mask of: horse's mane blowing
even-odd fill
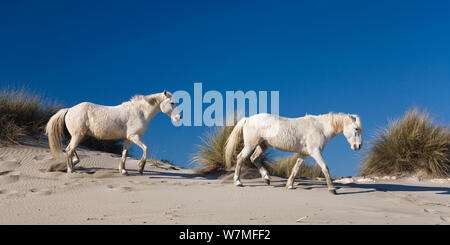
[[[161,102],[163,98],[161,93],[156,93],[158,94],[153,94],[145,96],[143,95],[135,95],[127,102],[136,102],[144,100],[153,105],[156,103],[160,103]]]

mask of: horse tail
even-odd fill
[[[51,117],[46,126],[46,133],[48,136],[49,145],[52,154],[55,159],[59,160],[62,149],[62,140],[64,136],[65,116],[69,109],[65,108],[60,110],[55,114]]]
[[[242,118],[234,127],[234,128],[227,140],[225,148],[225,160],[226,166],[227,168],[231,168],[232,164],[232,158],[235,152],[236,148],[240,141],[243,130],[244,125],[247,120],[247,118]]]

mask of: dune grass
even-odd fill
[[[269,166],[268,172],[269,171],[271,175],[277,176],[284,177],[288,178],[289,177],[296,162],[298,157],[298,153],[295,153],[290,156],[275,159]],[[316,164],[307,162],[304,162],[301,166],[295,178],[305,177],[309,178],[324,177],[320,167]]]
[[[21,137],[27,136],[35,138],[39,138],[44,135],[45,126],[52,115],[62,108],[60,104],[45,99],[39,94],[31,92],[23,87],[19,89],[8,87],[2,89],[0,93],[0,144],[18,144]],[[122,150],[122,140],[99,140],[92,137],[88,137],[80,144],[92,149],[107,152],[121,154]]]
[[[0,92],[0,141],[3,143],[12,143],[17,144],[20,137],[27,135],[29,136],[36,137],[41,135],[48,120],[54,113],[60,109],[60,105],[48,101],[42,98],[40,95],[31,93],[23,88],[19,89],[10,88],[4,89]]]
[[[201,138],[202,144],[198,146],[198,151],[194,155],[192,162],[196,167],[196,172],[202,174],[209,174],[222,171],[226,171],[227,169],[224,158],[226,142],[229,136],[233,130],[235,126],[224,126],[222,127],[218,127],[207,133]],[[263,164],[266,165],[270,162],[270,158],[267,152],[262,155],[260,159]],[[236,151],[239,152],[243,149],[243,139],[237,146]],[[255,167],[249,161],[243,164],[244,167]]]
[[[363,160],[360,172],[361,175],[370,176],[391,175],[404,176],[413,175],[423,177],[449,177],[450,165],[450,131],[448,127],[435,125],[426,112],[421,112],[419,109],[415,108],[406,112],[403,118],[394,121],[390,123],[388,128],[380,131],[374,141],[370,144],[367,156]]]

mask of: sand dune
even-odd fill
[[[24,146],[10,146],[0,148],[0,224],[450,224],[450,184],[448,180],[427,180],[379,178],[381,179],[351,178],[335,180],[339,195],[334,196],[328,193],[325,182],[321,180],[299,179],[294,190],[288,190],[284,188],[286,180],[282,178],[273,178],[271,186],[267,186],[258,178],[242,180],[247,187],[238,188],[231,185],[231,178],[227,176],[216,178],[196,175],[193,171],[162,163],[158,166],[147,164],[144,175],[139,175],[136,169],[137,160],[130,158],[126,161],[130,176],[123,176],[118,173],[119,156],[112,154],[82,149],[78,151],[81,161],[76,167],[76,173],[68,174],[59,171],[53,172],[46,171],[53,162],[48,148],[44,145],[30,144]],[[251,177],[255,174],[247,174]]]

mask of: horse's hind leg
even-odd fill
[[[67,159],[66,166],[67,164],[67,173],[72,173],[73,171],[73,166],[74,166],[72,157],[76,149],[76,148],[83,138],[83,137],[79,135],[74,135],[76,136],[72,136],[72,137],[69,144],[66,149]]]
[[[248,159],[252,154],[255,148],[251,146],[244,146],[243,150],[238,154],[237,159],[235,170],[234,179],[233,177],[234,183],[235,185],[241,187],[243,186],[242,182],[240,180],[240,174],[242,163]]]
[[[287,182],[286,187],[286,188],[290,189],[294,189],[294,184],[296,175],[297,175],[300,168],[305,159],[305,157],[303,156],[299,156],[296,162],[296,163],[293,168],[290,176]]]
[[[130,140],[137,145],[143,150],[143,154],[141,159],[140,160],[137,164],[139,173],[142,174],[143,174],[143,172],[147,158],[148,150],[148,148],[141,139],[139,135],[133,135],[129,137],[129,141]]]
[[[119,167],[119,172],[124,175],[128,175],[128,173],[125,168],[125,165],[127,154],[129,150],[131,143],[132,142],[126,139],[125,138],[123,145],[123,150],[121,159]]]
[[[80,162],[80,159],[76,151],[74,149],[73,154],[72,162],[73,166],[74,166]]]
[[[262,144],[258,145],[253,153],[250,158],[251,162],[257,167],[263,179],[267,185],[270,185],[270,176],[268,172],[261,162],[261,157],[263,154],[268,148],[265,144]]]

